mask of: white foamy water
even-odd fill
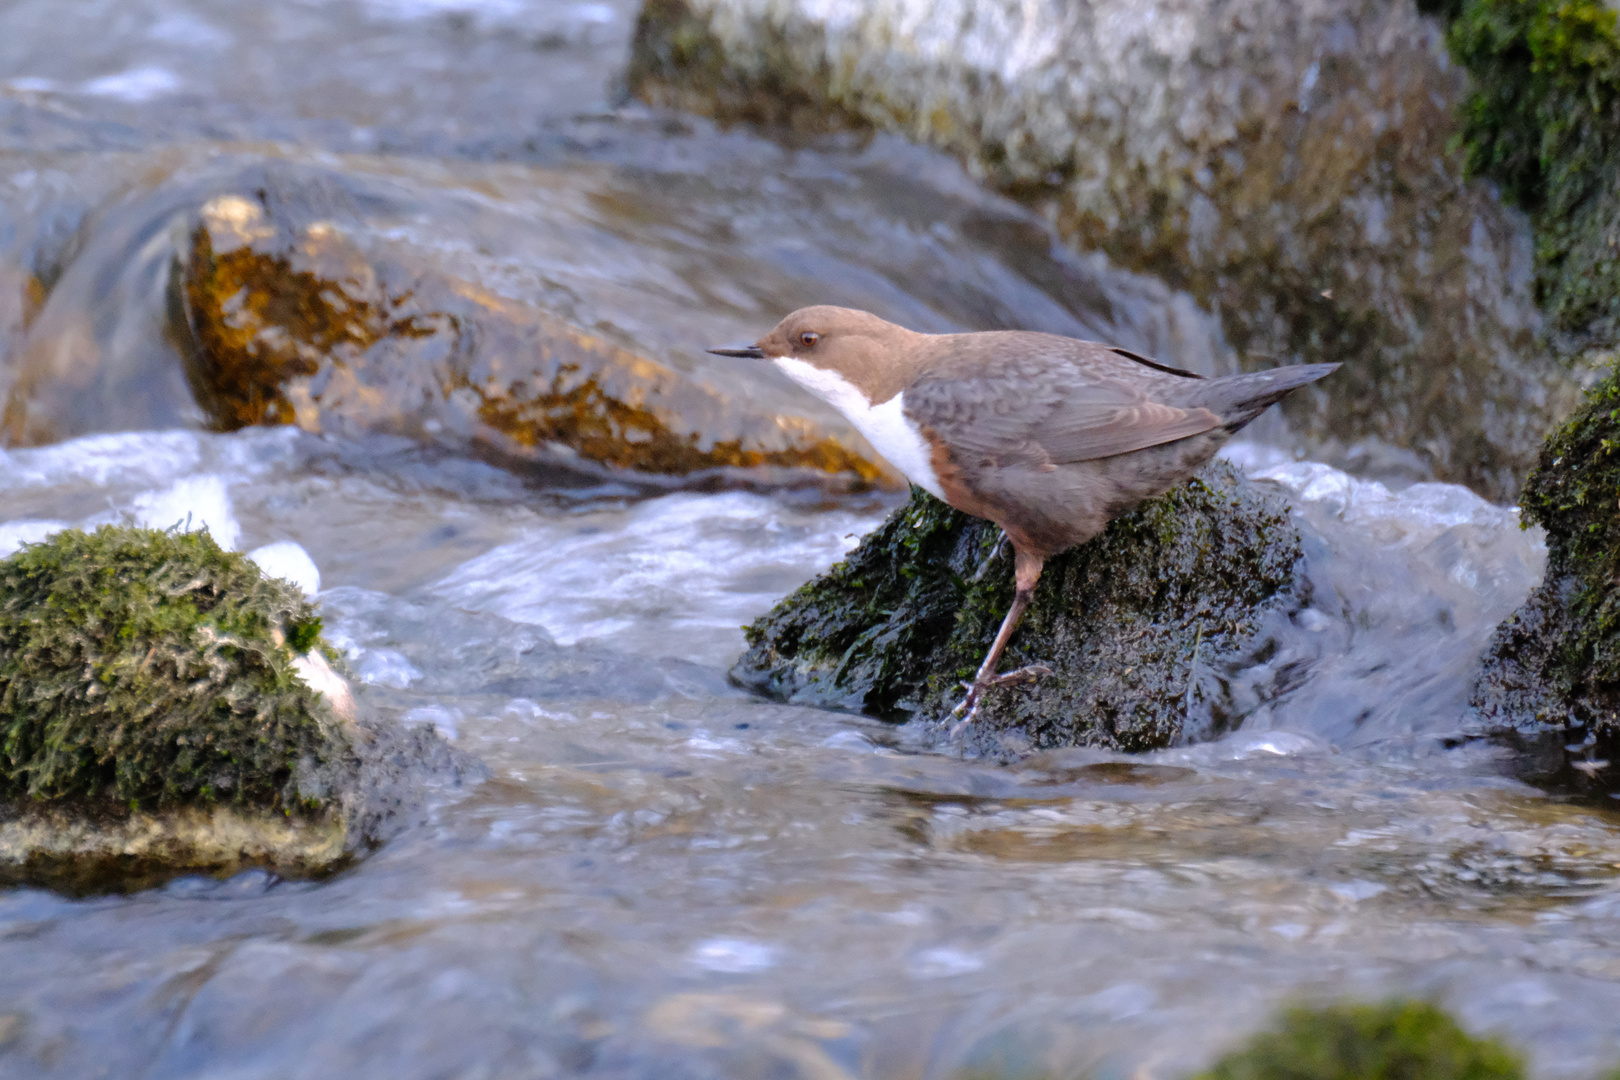
[[[161,530],[208,531],[220,546],[227,549],[236,548],[242,532],[233,512],[225,478],[216,474],[202,474],[183,478],[163,489],[140,492],[131,501],[131,509],[136,522],[143,527]]]
[[[1223,455],[1264,487],[1288,497],[1304,534],[1310,606],[1271,631],[1276,652],[1234,679],[1234,701],[1250,729],[1285,727],[1351,746],[1413,736],[1443,737],[1454,733],[1463,719],[1474,671],[1495,627],[1521,604],[1543,574],[1547,552],[1541,530],[1523,530],[1516,509],[1495,506],[1461,486],[1420,482],[1396,491],[1380,482],[1359,479],[1320,463],[1298,462],[1267,448],[1239,443]]]
[[[193,432],[127,433],[88,436],[58,445],[35,449],[0,450],[0,493],[10,493],[30,488],[60,487],[79,482],[101,487],[119,487],[138,484],[157,485],[196,470],[201,458],[202,438]]]
[[[1297,460],[1276,448],[1250,443],[1235,443],[1224,448],[1220,455],[1253,479],[1275,483],[1296,498],[1386,544],[1407,544],[1430,539],[1447,528],[1466,524],[1487,529],[1500,536],[1519,527],[1518,509],[1493,504],[1461,485],[1437,483],[1414,483],[1395,491],[1380,481],[1361,479],[1322,463]],[[1533,559],[1545,551],[1539,530],[1528,530],[1522,550]]]
[[[308,596],[313,597],[320,593],[321,577],[319,569],[310,555],[302,546],[292,541],[278,541],[254,549],[246,553],[248,558],[255,562],[267,576],[285,579],[294,583]]]
[[[212,437],[190,432],[138,433],[89,436],[40,449],[0,450],[0,504],[18,508],[48,504],[59,510],[79,510],[72,516],[19,515],[0,519],[0,553],[9,553],[22,543],[38,541],[65,527],[93,529],[103,524],[125,522],[155,529],[208,530],[215,541],[227,549],[239,548],[243,532],[232,501],[231,487],[257,478],[290,462],[296,438],[295,432],[262,430],[233,438]]]
[[[166,68],[154,65],[146,65],[86,81],[78,88],[82,93],[98,96],[117,98],[132,103],[141,103],[177,92],[182,86],[182,81],[178,75]]]
[[[66,522],[46,520],[42,521],[25,519],[0,523],[0,558],[10,555],[25,544],[41,542],[56,533],[71,526]]]
[[[435,593],[460,607],[541,625],[562,645],[590,637],[636,652],[725,665],[743,649],[739,627],[761,613],[804,578],[805,568],[828,566],[850,550],[878,520],[870,514],[797,512],[770,497],[741,493],[708,496],[680,494],[650,500],[623,510],[597,511],[547,523],[460,566],[432,587]]]

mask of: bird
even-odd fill
[[[832,405],[910,482],[962,512],[996,523],[1014,552],[1014,598],[977,673],[953,712],[962,726],[972,722],[986,691],[1051,674],[1040,664],[997,675],[1000,658],[1028,607],[1046,560],[1093,537],[1137,503],[1163,493],[1201,468],[1233,434],[1292,391],[1335,372],[1339,363],[1299,365],[1211,378],[1171,366],[1120,347],[1035,331],[987,331],[941,334],[915,332],[862,310],[818,304],[793,311],[752,345],[711,348],[716,355],[770,362],[801,387]]]

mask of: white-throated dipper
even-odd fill
[[[1110,521],[1140,501],[1163,493],[1207,463],[1229,437],[1291,391],[1332,373],[1339,364],[1304,365],[1216,378],[1204,377],[1107,345],[1038,332],[1002,331],[934,335],[913,332],[861,310],[814,305],[793,312],[752,346],[709,349],[718,355],[770,360],[797,383],[835,406],[906,479],[958,509],[999,524],[1014,549],[1015,598],[957,713],[970,721],[985,690],[1050,672],[1039,664],[997,677],[999,658],[1028,606],[1046,559],[1099,534]]]

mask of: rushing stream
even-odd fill
[[[379,711],[436,728],[490,767],[489,780],[435,794],[424,823],[328,881],[183,879],[138,895],[71,898],[28,888],[0,893],[0,1075],[22,1077],[877,1077],[1176,1077],[1203,1064],[1294,996],[1434,995],[1474,1030],[1496,1030],[1529,1052],[1536,1076],[1591,1077],[1620,1059],[1620,814],[1526,786],[1511,752],[1462,731],[1471,669],[1492,630],[1539,581],[1544,551],[1515,515],[1459,487],[1360,477],[1294,458],[1274,425],[1228,457],[1291,502],[1306,540],[1310,606],[1269,630],[1275,645],[1238,682],[1276,695],[1225,738],[1136,757],[1070,749],[999,765],[937,752],[930,731],[750,699],[725,681],[748,621],[850,548],[899,498],[796,490],[665,491],[521,475],[396,438],[317,436],[286,427],[207,435],[179,384],[118,415],[115,394],[61,414],[62,441],[0,451],[0,555],[65,525],[187,522],[244,551],[291,540],[314,560],[327,630]],[[1229,362],[1216,325],[1183,295],[1055,246],[1041,222],[978,189],[950,162],[891,140],[797,148],[608,102],[635,11],[626,5],[415,0],[259,5],[151,0],[99,4],[17,0],[0,13],[0,250],[27,272],[65,265],[28,341],[85,336],[134,367],[170,348],[158,318],[172,211],[219,176],[270,159],[377,193],[377,230],[502,293],[598,329],[685,370],[723,380],[701,346],[754,335],[786,309],[816,299],[860,303],[922,328],[1018,325],[1107,338],[1185,366],[1217,371]]]

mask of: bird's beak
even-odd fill
[[[756,345],[747,346],[717,347],[706,350],[712,354],[731,357],[754,359],[764,359],[763,351]]]

